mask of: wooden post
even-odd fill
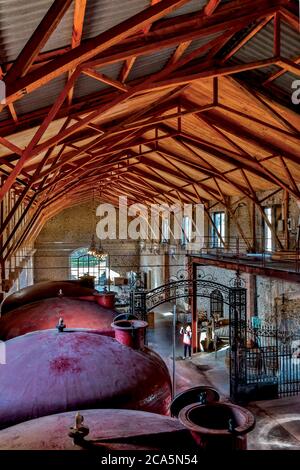
[[[198,340],[197,309],[197,280],[196,282],[197,276],[197,265],[192,261],[191,271],[193,283],[192,281],[192,302],[191,306],[192,314],[192,347],[193,353],[199,352],[198,351]]]
[[[252,240],[253,252],[255,253],[257,250],[256,230],[256,206],[254,202],[253,201],[251,205],[252,211],[251,213],[252,217],[252,221],[251,225],[252,233]]]
[[[163,254],[164,260],[164,284],[167,284],[169,282],[170,276],[170,270],[169,255],[168,251]]]
[[[289,248],[289,232],[288,227],[289,209],[289,193],[286,189],[285,193],[284,206],[284,223],[285,241],[285,249],[288,250]]]

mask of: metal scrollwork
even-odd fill
[[[217,289],[223,293],[223,298],[225,303],[230,304],[229,296],[230,288],[224,285],[205,279],[198,279],[194,280],[188,279],[183,279],[185,280],[172,281],[165,285],[163,285],[146,293],[146,305],[147,309],[152,309],[160,304],[181,298],[188,298],[192,296],[193,288],[196,287],[196,296],[210,298],[213,291]]]
[[[230,287],[237,288],[245,288],[246,284],[244,279],[241,276],[240,272],[238,271],[237,270],[235,277],[231,278],[229,282]]]

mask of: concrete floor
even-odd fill
[[[252,402],[247,407],[252,411],[256,418],[256,427],[248,436],[248,448],[252,450],[300,450],[300,396],[296,396],[275,400]],[[175,370],[176,374],[176,394],[188,388],[199,385],[209,385],[217,389],[223,401],[229,400],[229,370],[225,363],[226,349],[211,354],[201,353],[192,356],[192,360],[182,360],[183,351],[182,340],[179,334],[179,327],[177,327],[176,338]],[[172,305],[165,304],[156,310],[155,321],[155,328],[148,330],[148,344],[162,356],[167,364],[172,375],[173,366],[172,333]]]

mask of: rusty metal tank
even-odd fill
[[[0,318],[0,339],[7,340],[33,331],[51,329],[55,327],[60,317],[62,317],[67,327],[72,329],[77,328],[93,329],[103,331],[112,331],[111,325],[112,321],[117,314],[114,310],[102,307],[94,300],[78,299],[63,297],[61,298],[57,297],[55,298],[48,298],[28,304],[11,311]]]
[[[111,326],[114,330],[115,334],[115,338],[122,344],[131,347],[135,349],[140,349],[144,347],[145,343],[145,331],[148,326],[147,322],[136,319],[131,319],[127,320],[123,319],[119,320],[114,319],[114,321]]]
[[[4,428],[27,420],[56,413],[86,408],[121,408],[141,410],[168,415],[171,399],[171,383],[168,370],[162,359],[155,353],[145,348],[136,350],[122,344],[110,337],[94,333],[81,331],[60,333],[55,330],[45,330],[23,335],[6,342],[6,365],[0,368],[0,427]]]
[[[88,433],[82,442],[76,439],[73,445],[73,439],[69,436],[70,428],[77,425],[76,412],[70,412],[53,415],[36,419],[10,427],[0,432],[0,450],[82,450],[86,449],[94,451],[98,449],[121,450],[157,450],[173,448],[185,450],[194,444],[189,432],[182,425],[178,420],[168,417],[143,411],[111,409],[100,409],[80,410],[80,414],[84,419],[83,426],[88,429]]]
[[[115,292],[100,292],[100,293],[95,295],[96,300],[100,306],[108,308],[113,309],[115,304],[115,300],[116,294]]]
[[[255,419],[252,413],[245,408],[230,403],[217,402],[204,405],[198,403],[189,405],[182,409],[179,413],[179,420],[190,432],[196,443],[201,449],[208,450],[247,450],[247,434],[253,430],[255,426]]]
[[[22,289],[6,297],[1,305],[1,315],[5,315],[10,311],[33,302],[49,298],[57,297],[60,290],[65,297],[87,297],[92,299],[95,293],[97,293],[94,289],[88,288],[81,285],[80,281],[71,280],[69,281],[49,281],[37,283]]]
[[[178,418],[180,411],[188,405],[197,403],[204,404],[216,402],[220,401],[220,396],[217,390],[211,387],[205,386],[197,386],[188,389],[176,395],[172,401],[170,408],[171,416]]]

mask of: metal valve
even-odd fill
[[[58,331],[59,332],[63,332],[66,327],[66,324],[65,326],[64,321],[62,317],[60,317],[57,325],[56,326],[56,327]]]
[[[70,429],[69,434],[68,432],[69,437],[73,438],[75,444],[77,440],[78,441],[83,440],[89,433],[89,428],[83,424],[84,422],[84,417],[78,412],[77,411],[75,418],[75,423],[74,427],[70,427]]]

